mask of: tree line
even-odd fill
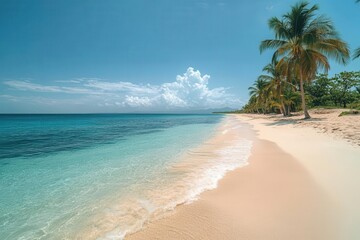
[[[304,83],[305,99],[307,106],[311,107],[335,107],[346,108],[348,107],[360,110],[360,72],[342,72],[331,77],[326,74],[318,74],[313,81]],[[250,93],[250,99],[247,104],[243,107],[241,111],[247,113],[281,113],[285,116],[289,116],[291,112],[296,112],[301,110],[301,96],[296,81],[291,82],[285,81],[276,81],[272,73],[265,75],[261,75],[249,89]],[[265,67],[265,71],[270,70],[274,70],[272,64]]]

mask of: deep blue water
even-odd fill
[[[30,157],[36,155],[41,155],[61,151],[79,149],[101,144],[110,144],[120,140],[124,140],[129,136],[152,133],[176,126],[195,124],[213,124],[219,121],[219,116],[211,115],[176,115],[154,114],[40,114],[36,115],[26,114],[20,114],[16,115],[0,115],[0,160],[17,157]]]

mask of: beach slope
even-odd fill
[[[219,182],[219,186],[214,190],[203,193],[198,201],[190,204],[177,207],[172,215],[149,224],[145,229],[127,237],[126,239],[282,239],[359,239],[355,224],[360,215],[359,209],[355,204],[358,197],[360,188],[356,170],[359,166],[360,149],[342,140],[319,134],[312,128],[296,128],[291,124],[277,124],[273,121],[266,119],[254,119],[242,116],[228,116],[237,119],[243,125],[242,134],[254,141],[248,165],[230,172]]]

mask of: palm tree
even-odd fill
[[[268,74],[261,75],[259,78],[264,80],[268,82],[268,87],[271,92],[273,97],[272,101],[272,105],[277,107],[279,108],[281,113],[285,116],[289,115],[288,114],[285,107],[283,99],[283,89],[286,82],[283,80],[283,76],[281,71],[282,70],[278,68],[278,62],[277,60],[273,60],[270,64],[266,65],[262,70]]]
[[[310,117],[306,107],[304,88],[304,82],[313,80],[319,68],[327,72],[330,68],[328,57],[333,58],[339,62],[345,64],[349,58],[349,52],[348,45],[340,39],[331,21],[327,18],[323,16],[316,16],[316,11],[320,8],[316,5],[309,7],[309,3],[305,2],[300,2],[292,7],[291,11],[279,19],[275,17],[271,18],[268,23],[270,28],[275,34],[275,39],[265,40],[260,43],[260,53],[267,49],[276,49],[272,59],[279,59],[279,65],[286,65],[288,70],[288,76],[292,75],[299,81],[302,103],[302,108],[306,119]]]
[[[268,95],[267,91],[268,85],[268,81],[260,77],[254,82],[253,86],[252,86],[248,88],[250,96],[250,100],[251,99],[255,102],[256,110],[259,113],[258,109],[260,108],[264,114],[266,112],[266,108],[267,96]]]
[[[294,86],[289,85],[285,87],[283,95],[283,100],[285,108],[287,115],[290,115],[290,111],[292,107],[296,110],[296,107],[300,105],[298,102],[299,96],[300,98],[299,93],[298,91],[294,91]]]

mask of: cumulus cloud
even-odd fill
[[[231,107],[239,107],[241,102],[238,98],[228,93],[226,88],[222,87],[214,88],[209,88],[210,75],[206,74],[202,75],[199,70],[189,67],[186,72],[176,77],[175,81],[163,83],[159,85],[143,84],[137,84],[129,82],[112,82],[96,78],[81,78],[70,80],[57,81],[58,85],[46,85],[35,83],[28,81],[13,80],[2,82],[12,89],[30,92],[37,92],[55,94],[63,94],[65,99],[67,95],[72,95],[72,99],[77,95],[82,95],[81,99],[87,99],[81,103],[85,104],[93,104],[100,107],[113,107],[113,110],[118,109],[126,111],[130,109],[149,110],[176,110],[199,109]]]
[[[191,67],[189,67],[186,72],[182,75],[178,75],[175,82],[167,83],[162,84],[161,89],[161,97],[164,102],[172,106],[183,107],[205,107],[215,103],[217,105],[221,104],[226,96],[224,89],[222,88],[208,89],[208,83],[210,76],[206,74],[202,76],[200,72]]]

